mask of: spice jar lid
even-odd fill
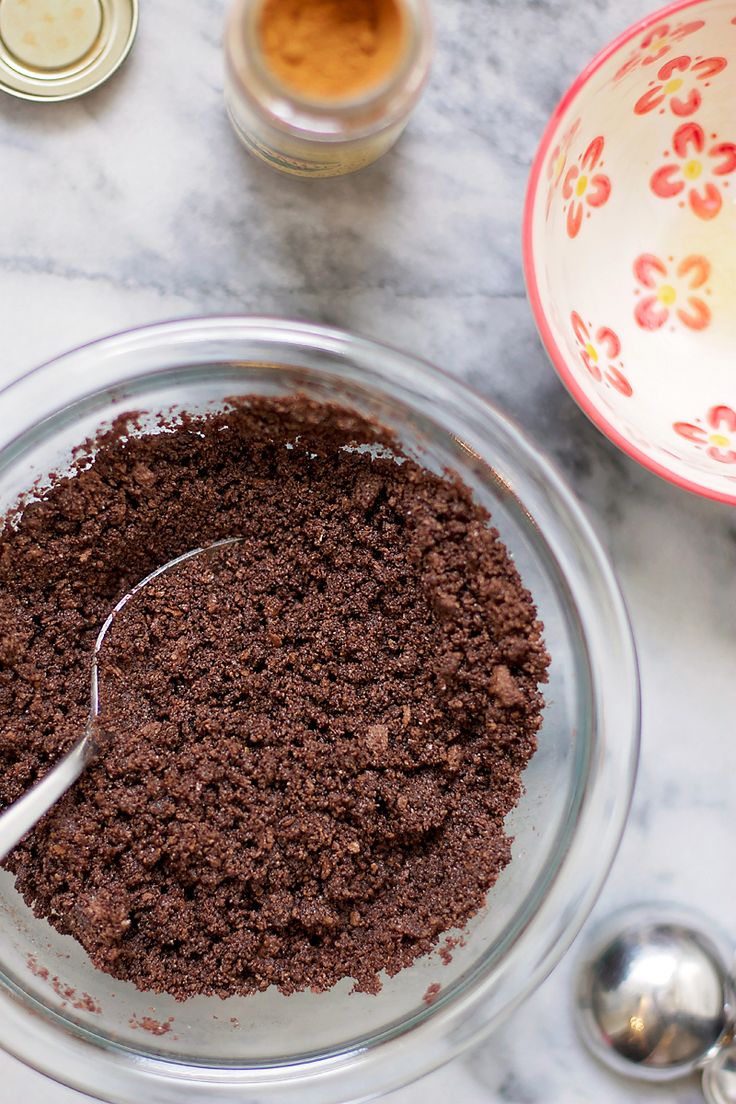
[[[74,98],[96,88],[113,74],[126,58],[134,39],[138,22],[138,0],[0,0],[0,90],[23,99],[52,102]]]

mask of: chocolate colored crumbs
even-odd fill
[[[87,1012],[98,1015],[102,1013],[102,1009],[98,1001],[85,991],[79,996],[76,989],[56,976],[51,977],[49,969],[39,964],[35,955],[29,954],[26,960],[29,970],[42,981],[47,981],[57,996],[61,998],[63,1007],[70,1002],[75,1010]]]
[[[435,982],[430,984],[424,994],[422,999],[426,1006],[430,1006],[435,1002],[441,990],[441,985]]]
[[[48,968],[39,964],[35,955],[29,954],[27,957],[27,965],[28,967],[34,975],[45,981],[49,979],[50,975]]]
[[[433,474],[405,457],[386,430],[346,409],[294,398],[237,400],[225,412],[173,420],[160,433],[134,434],[124,417],[94,442],[94,455],[25,506],[0,530],[0,808],[13,802],[80,737],[89,711],[89,670],[95,637],[111,606],[152,569],[191,549],[233,536],[242,540],[191,561],[147,586],[118,616],[103,649],[101,663],[102,724],[109,740],[99,758],[6,861],[36,915],[80,941],[97,967],[142,988],[176,996],[248,994],[275,985],[284,993],[325,990],[346,976],[362,991],[377,992],[381,970],[392,975],[434,946],[443,932],[466,925],[511,857],[503,820],[521,796],[521,772],[535,750],[548,662],[534,605],[486,513],[457,478]]]
[[[171,1032],[171,1025],[174,1021],[174,1017],[170,1017],[167,1021],[158,1021],[148,1016],[138,1017],[134,1016],[129,1019],[129,1026],[133,1029],[140,1029],[152,1035],[157,1036],[165,1035]]]

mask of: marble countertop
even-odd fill
[[[310,317],[380,337],[445,366],[511,412],[557,460],[594,519],[622,580],[640,649],[644,704],[643,756],[631,821],[596,915],[643,898],[672,899],[704,907],[736,935],[736,884],[725,861],[733,855],[736,691],[736,511],[680,492],[642,470],[607,443],[578,410],[552,371],[535,331],[524,291],[520,258],[520,216],[530,160],[546,119],[565,87],[596,50],[651,6],[639,0],[437,0],[438,57],[429,91],[395,152],[358,176],[323,183],[281,178],[240,150],[222,109],[220,35],[224,0],[200,0],[183,8],[177,0],[144,3],[138,40],[124,69],[105,87],[75,103],[45,106],[0,99],[0,383],[76,344],[111,331],[159,319],[200,313],[263,312]],[[564,1104],[672,1101],[693,1104],[701,1098],[695,1082],[654,1090],[616,1080],[583,1054],[570,1022],[570,957],[497,1035],[447,1068],[390,1097],[391,1104],[437,1104],[451,1098],[466,1104]],[[0,1055],[2,1100],[40,1099],[46,1104],[81,1104],[83,1098]]]

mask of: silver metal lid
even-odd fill
[[[138,22],[138,0],[0,0],[0,90],[23,99],[49,102],[70,99],[90,91],[108,79],[124,61],[134,40]]]

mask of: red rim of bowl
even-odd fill
[[[682,477],[650,457],[620,433],[603,415],[585,394],[568,367],[566,359],[556,342],[542,304],[537,279],[532,237],[532,220],[540,177],[548,152],[564,114],[590,79],[612,55],[644,31],[671,15],[699,6],[708,0],[675,0],[675,2],[645,17],[628,28],[598,53],[584,69],[566,92],[548,122],[534,159],[526,195],[523,222],[523,260],[528,293],[537,326],[544,344],[556,370],[569,392],[590,420],[621,450],[649,470],[681,488],[711,499],[736,506],[736,494],[722,492]]]

